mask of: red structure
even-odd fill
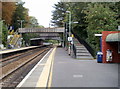
[[[120,31],[103,31],[102,34],[102,47],[103,57],[103,61],[101,62],[106,63],[120,63],[120,53],[118,53],[118,42],[114,41],[116,42],[106,42],[106,37],[110,34],[116,33],[120,33]],[[107,62],[106,59],[106,53],[108,52],[106,52],[109,48],[112,52],[112,61],[111,62]],[[118,35],[118,37],[119,37],[119,36]]]

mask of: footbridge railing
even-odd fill
[[[64,33],[64,30],[66,30],[62,27],[58,27],[60,28],[19,28],[18,32],[21,33]]]

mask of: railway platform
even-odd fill
[[[17,49],[19,48],[16,49],[12,49],[2,50],[1,49],[0,54],[5,54],[15,52],[25,50],[35,48],[39,47],[37,46],[30,46],[28,47],[24,47]]]
[[[64,49],[65,48],[60,48],[54,47],[56,48],[52,48],[37,64],[17,86],[18,88],[25,87],[68,87],[86,87],[86,89],[118,89],[118,64],[109,64],[97,63],[97,61],[95,60],[80,60],[71,58]],[[98,87],[100,88],[95,88]],[[83,89],[85,88],[81,88]],[[93,88],[90,88],[91,87]]]
[[[23,47],[21,48],[11,49],[1,50],[0,53],[0,59],[7,57],[11,55],[15,55],[15,54],[24,52],[30,50],[31,50],[42,47],[43,46],[31,46],[27,47]]]

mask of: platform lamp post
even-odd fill
[[[21,25],[21,29],[22,29],[24,20],[16,20],[19,21]]]
[[[69,38],[71,34],[71,12],[70,11],[66,11],[66,13],[69,13]]]
[[[20,22],[21,27],[20,25],[21,31],[22,29],[24,20],[18,20],[16,21]],[[22,33],[20,34],[21,36],[22,38]]]
[[[71,43],[72,39],[71,34],[71,24],[74,23],[79,23],[77,22],[72,22],[72,16],[71,11],[66,11],[66,13],[69,13],[69,35],[68,39],[69,43],[68,53],[70,56],[71,52]]]
[[[64,26],[65,26],[65,48],[67,51],[67,29],[68,31],[67,27],[68,23],[66,22]]]
[[[71,12],[70,11],[66,11],[66,13],[69,13],[69,35],[68,39],[69,43],[68,48],[68,54],[70,55],[71,48],[70,47],[70,39],[69,41],[71,34]]]
[[[16,21],[20,22],[21,27],[20,25],[21,31],[22,29],[24,20],[18,20]],[[23,35],[21,34],[20,34],[21,36]]]

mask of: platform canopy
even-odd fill
[[[111,33],[113,34],[109,34],[106,38],[106,42],[120,42],[120,33]]]

